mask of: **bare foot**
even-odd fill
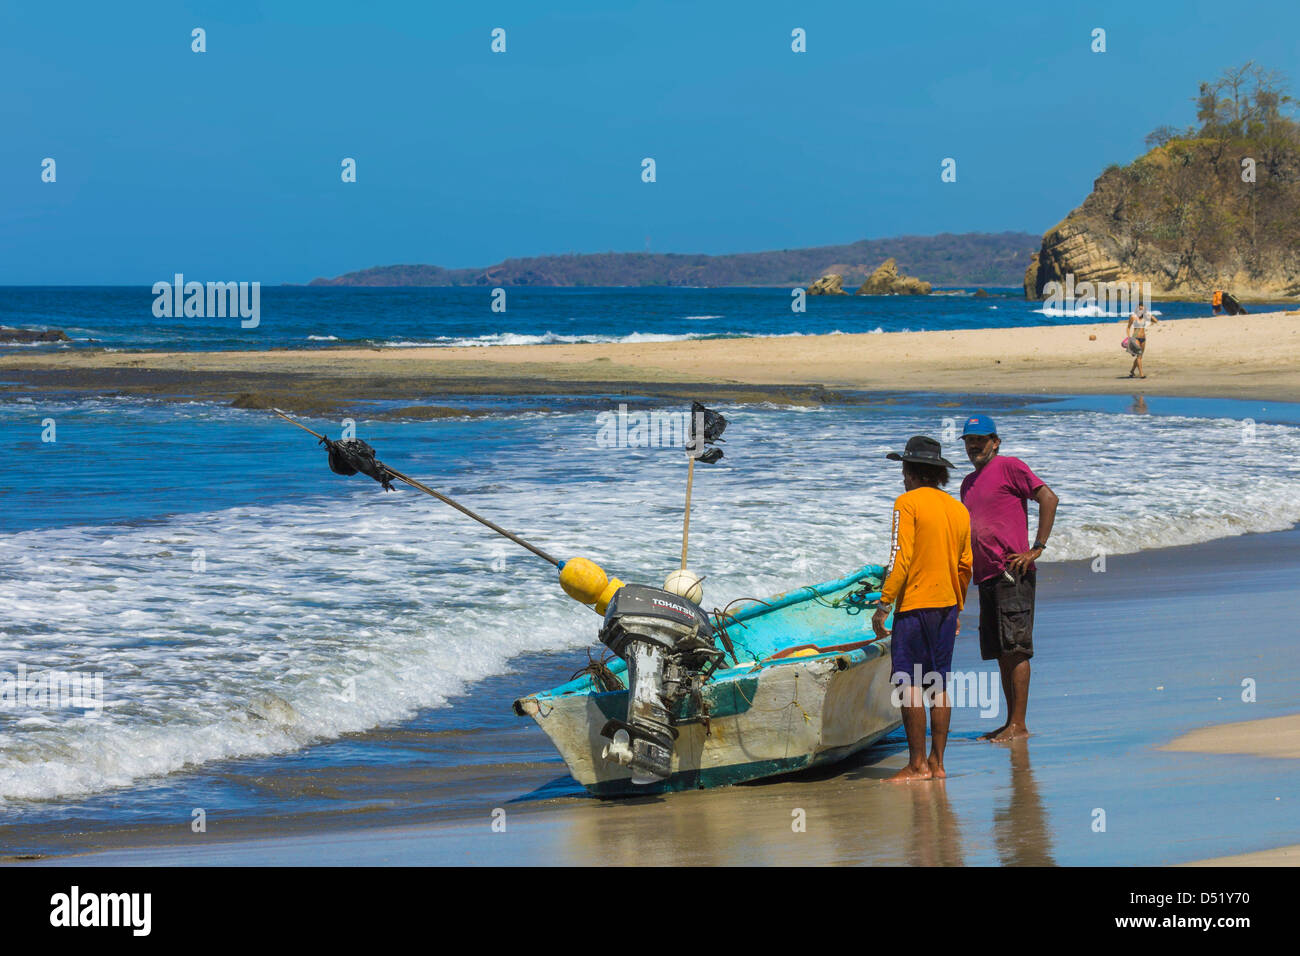
[[[914,768],[910,764],[899,771],[887,780],[887,782],[896,783],[908,783],[917,781],[928,780],[932,778],[932,771],[928,764],[923,764],[922,768]]]
[[[995,736],[990,739],[994,742],[1006,742],[1026,738],[1030,735],[1025,726],[1015,726],[1008,724]]]
[[[997,729],[984,734],[980,735],[979,740],[989,741],[993,740],[1006,731],[1008,724],[1005,724]]]
[[[931,771],[932,778],[937,779],[941,779],[946,778],[946,772],[941,761],[936,759],[935,755],[931,755],[928,759],[929,766]]]

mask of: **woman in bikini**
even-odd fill
[[[1158,324],[1158,320],[1146,309],[1145,305],[1139,304],[1136,310],[1129,318],[1126,331],[1128,335],[1128,349],[1134,357],[1134,361],[1129,373],[1129,377],[1134,377],[1135,371],[1140,378],[1146,378],[1142,364],[1142,360],[1145,348],[1148,324]]]

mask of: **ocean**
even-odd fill
[[[1067,311],[1025,299],[1020,289],[990,289],[988,298],[966,293],[924,296],[809,296],[805,313],[793,313],[790,289],[688,289],[512,288],[505,290],[504,311],[494,311],[490,288],[418,288],[400,289],[268,287],[261,290],[258,326],[244,329],[239,318],[158,318],[153,311],[155,297],[149,287],[4,287],[0,289],[0,326],[64,330],[71,342],[24,346],[33,349],[75,348],[205,350],[365,346],[396,347],[659,341],[708,338],[1018,327],[1091,322],[1108,314],[1096,306]],[[1157,315],[1173,319],[1209,315],[1206,303],[1163,302],[1153,305]]]
[[[247,816],[312,812],[339,804],[338,775],[539,763],[554,769],[554,794],[580,793],[537,728],[508,712],[512,698],[565,681],[595,647],[599,618],[561,593],[552,566],[409,487],[387,494],[370,479],[333,475],[313,439],[268,413],[197,402],[32,394],[1,392],[0,545],[0,680],[51,671],[101,675],[102,710],[32,705],[11,698],[0,707],[0,844],[12,852],[43,852],[53,831],[185,820],[191,805]],[[997,417],[1005,454],[1023,457],[1063,500],[1046,561],[1111,559],[1121,554],[1291,528],[1300,518],[1300,407],[1275,404],[1152,398],[1032,399],[905,395],[870,404],[831,406],[727,405],[726,458],[696,471],[690,566],[705,577],[706,608],[833,578],[887,558],[890,504],[902,489],[896,465],[883,458],[915,433],[940,436],[957,466],[951,492],[968,469],[955,440],[961,415],[981,410]],[[237,330],[132,324],[142,290],[8,290],[1,323],[52,326],[114,348],[306,347],[314,334],[345,342],[482,342],[510,336],[626,339],[634,335],[782,334],[991,324],[982,309],[1008,324],[1058,321],[1013,298],[928,300],[925,319],[914,299],[813,301],[798,331],[780,311],[781,290],[511,290],[508,318],[487,313],[487,290],[268,290],[257,346]],[[356,430],[386,461],[561,557],[587,556],[624,580],[658,584],[677,562],[686,466],[680,447],[604,447],[600,413],[651,406],[634,395],[601,398],[548,396],[546,412],[524,397],[481,397],[491,415],[427,421],[356,417]],[[307,425],[337,437],[341,422],[304,418]],[[387,798],[372,786],[356,799],[381,806]],[[437,812],[456,801],[456,788],[439,792]],[[309,783],[328,771],[335,790]]]

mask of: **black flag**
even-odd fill
[[[346,439],[335,442],[323,436],[320,441],[328,448],[329,467],[334,473],[342,475],[352,475],[360,472],[380,482],[385,491],[395,490],[391,483],[394,476],[383,464],[376,459],[376,453],[372,446],[359,439]]]
[[[709,409],[698,401],[693,403],[686,447],[687,453],[703,464],[714,464],[723,457],[723,449],[715,447],[715,443],[724,441],[721,436],[727,425],[726,419],[719,413]]]

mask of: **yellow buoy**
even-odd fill
[[[620,580],[608,578],[604,570],[590,560],[580,557],[568,559],[560,568],[559,579],[563,590],[570,596],[581,603],[592,605],[597,612],[603,615],[609,602],[617,591],[625,583]]]
[[[596,602],[594,608],[598,614],[604,615],[608,605],[618,590],[624,586],[624,582],[616,578],[612,578]]]

